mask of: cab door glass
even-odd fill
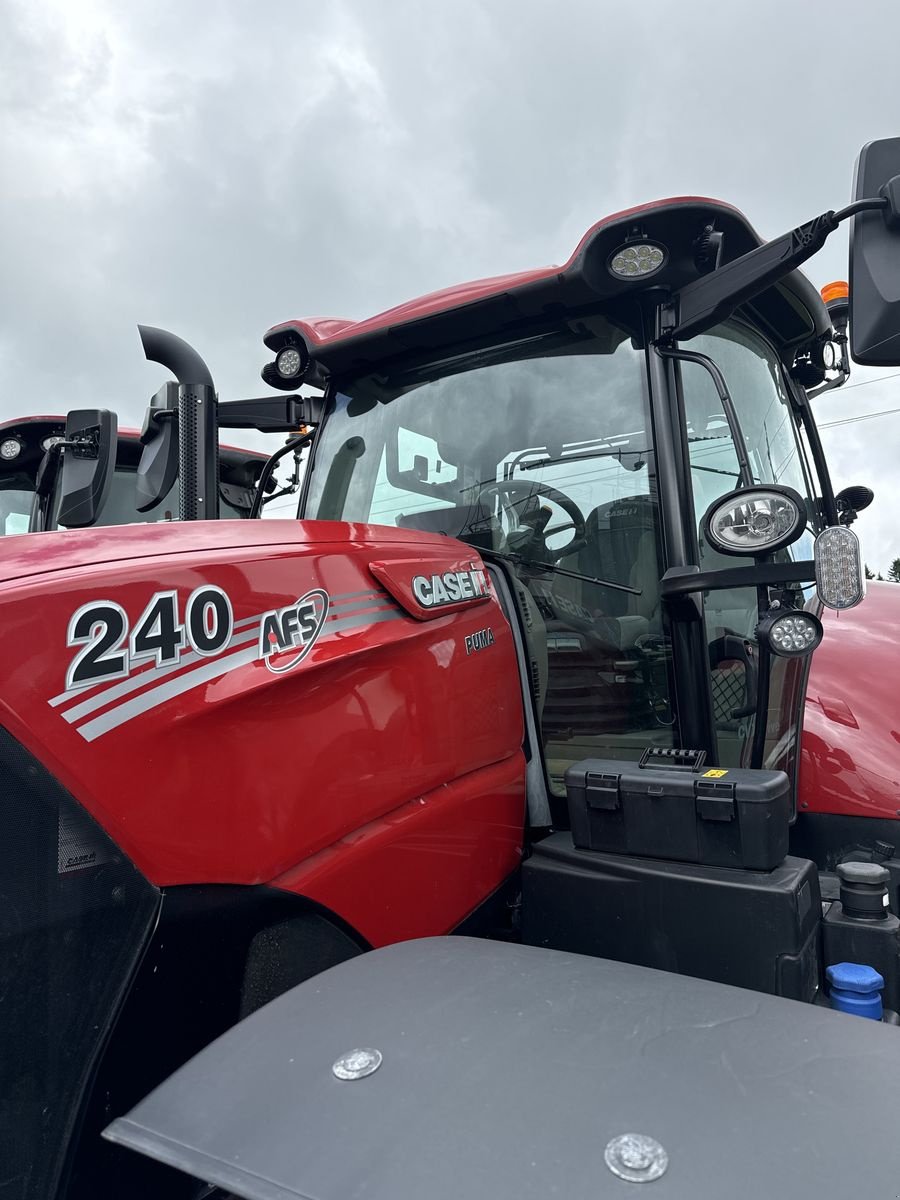
[[[562,796],[566,767],[587,757],[639,758],[648,744],[673,745],[676,720],[670,699],[671,653],[660,596],[661,561],[655,460],[652,450],[643,353],[634,349],[621,331],[596,318],[594,334],[555,342],[546,353],[538,345],[491,352],[492,362],[457,363],[424,379],[361,378],[336,395],[312,463],[304,513],[311,517],[383,523],[458,538],[508,565],[523,586],[518,592],[528,659],[526,670],[540,724],[549,786]]]
[[[693,339],[688,346],[712,358],[723,373],[734,406],[753,483],[786,485],[798,492],[807,505],[809,523],[801,538],[774,556],[781,561],[812,558],[817,507],[798,427],[777,354],[757,333],[735,322]],[[758,653],[755,631],[759,616],[757,589],[743,588],[708,592],[704,601],[714,712],[721,761],[726,765],[747,764],[754,731],[755,675]],[[719,553],[703,539],[702,518],[714,500],[741,486],[738,451],[723,407],[709,373],[698,364],[682,364],[682,382],[701,569],[726,569],[741,565],[742,559]],[[796,735],[798,674],[803,665],[778,658],[773,663],[765,755],[769,766],[789,767]],[[802,606],[811,593],[795,589],[791,601]]]

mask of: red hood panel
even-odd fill
[[[523,716],[513,634],[493,592],[477,603],[445,607],[425,621],[412,617],[370,570],[373,563],[391,562],[393,585],[411,588],[418,574],[430,581],[461,569],[461,546],[454,540],[413,531],[328,522],[234,521],[8,537],[3,611],[0,721],[82,804],[154,884],[275,883],[332,907],[372,942],[447,930],[460,921],[516,867],[521,852],[524,821]],[[465,570],[485,571],[477,552],[467,551]]]
[[[214,522],[161,522],[9,536],[3,540],[3,552],[0,561],[0,585],[29,576],[170,554],[193,554],[204,551],[221,551],[239,547],[301,549],[312,544],[332,544],[346,548],[366,543],[414,545],[428,539],[427,535],[397,528],[329,521],[268,520],[264,521],[222,520]]]

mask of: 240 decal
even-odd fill
[[[134,667],[150,662],[154,668],[177,668],[186,652],[207,659],[221,654],[235,644],[233,607],[227,594],[220,588],[209,584],[196,588],[186,600],[183,620],[177,591],[155,592],[132,628],[123,606],[110,599],[93,601],[80,607],[69,620],[66,644],[71,648],[80,647],[69,665],[66,678],[66,691],[84,688],[129,677]],[[258,623],[257,656],[273,673],[285,673],[305,658],[321,633],[330,604],[329,594],[318,587],[284,608],[269,611],[242,623],[245,628]]]
[[[150,661],[157,667],[177,665],[186,647],[205,658],[219,654],[231,641],[234,625],[232,604],[226,593],[215,585],[203,585],[193,591],[186,601],[182,624],[177,591],[155,593],[131,630],[127,612],[113,600],[94,601],[80,607],[70,618],[67,633],[67,646],[82,646],[69,665],[66,680],[66,690],[127,677],[134,665]]]

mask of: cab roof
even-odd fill
[[[695,243],[709,225],[724,235],[723,265],[764,243],[740,211],[722,201],[701,197],[673,197],[617,212],[595,223],[582,238],[566,263],[457,285],[434,292],[361,321],[333,318],[310,318],[288,321],[270,328],[263,340],[272,352],[299,341],[305,344],[315,367],[310,376],[361,374],[399,360],[478,342],[520,336],[523,327],[549,327],[624,300],[652,286],[674,291],[700,276]],[[795,271],[739,309],[786,355],[827,332],[831,322],[818,291],[801,272]],[[650,240],[664,245],[668,253],[666,264],[649,279],[620,279],[606,268],[611,253],[637,229]]]

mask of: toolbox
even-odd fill
[[[586,759],[569,767],[565,779],[572,836],[575,848],[758,871],[771,871],[787,856],[791,805],[790,781],[784,772],[729,768],[705,768],[705,754],[701,751],[651,748],[645,751],[639,763],[607,759]]]

